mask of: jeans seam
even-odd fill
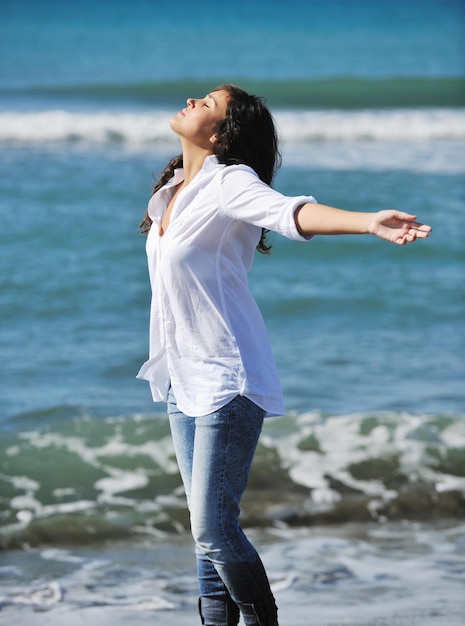
[[[228,421],[228,438],[223,455],[223,466],[221,486],[220,516],[221,524],[221,532],[227,544],[229,549],[231,549],[230,543],[225,529],[225,522],[224,518],[225,508],[225,492],[226,470],[226,459],[228,456],[230,446],[231,432],[231,417],[233,404],[229,404],[229,413],[230,413]]]
[[[221,531],[225,541],[230,551],[236,558],[241,556],[238,552],[237,547],[231,543],[230,538],[224,527],[224,514],[225,508],[224,504],[225,492],[224,488],[226,468],[226,461],[223,464],[222,488],[221,495]],[[232,402],[228,408],[230,412],[228,422],[228,442],[226,448],[225,446],[224,458],[227,458],[230,445],[231,433],[233,429],[233,418],[236,422],[238,414],[237,403]],[[253,579],[254,575],[254,568],[247,562],[242,562],[242,556],[241,561],[243,565],[247,569],[250,579]],[[239,531],[243,533],[238,521],[240,513],[240,501],[238,504],[239,511],[235,522],[239,526]],[[253,403],[256,409],[256,414],[255,419],[260,416],[260,411],[258,406]],[[256,553],[257,559],[259,559],[258,553]],[[240,398],[242,396],[238,396],[234,399]],[[250,603],[253,607],[254,603]]]

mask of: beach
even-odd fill
[[[260,547],[280,609],[280,623],[295,626],[362,626],[387,625],[414,626],[418,624],[461,626],[465,604],[463,596],[463,557],[465,549],[465,526],[459,523],[442,522],[438,524],[405,523],[378,525],[349,524],[343,527],[264,531],[252,531],[253,537]],[[142,624],[185,625],[197,622],[195,581],[188,567],[192,554],[189,537],[181,536],[168,545],[161,539],[124,545],[116,543],[92,551],[94,563],[90,566],[88,549],[48,549],[36,554],[36,568],[40,559],[49,566],[53,563],[69,571],[60,578],[39,583],[12,606],[3,605],[0,623],[11,625],[16,621],[33,626],[65,623],[72,626],[87,622],[97,626],[128,623]],[[93,570],[94,583],[89,585],[86,570]],[[172,575],[163,572],[162,563],[168,563]]]
[[[0,358],[0,624],[22,626],[152,624],[180,626],[198,623],[195,570],[185,499],[171,441],[165,405],[153,403],[147,385],[135,377],[148,355],[149,286],[144,239],[138,229],[158,174],[180,147],[167,122],[190,96],[202,96],[224,81],[234,82],[265,98],[278,126],[283,162],[273,186],[287,195],[311,194],[322,203],[362,212],[394,207],[414,214],[434,228],[430,237],[411,246],[393,246],[370,237],[316,237],[304,244],[270,234],[272,254],[256,255],[248,280],[264,318],[286,401],[286,415],[266,421],[242,507],[242,521],[264,559],[276,595],[282,626],[458,626],[465,620],[465,336],[463,314],[465,163],[465,14],[461,0],[404,0],[253,1],[187,3],[104,1],[17,0],[0,6]]]

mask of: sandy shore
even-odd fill
[[[465,622],[465,526],[444,522],[436,525],[423,524],[348,525],[334,528],[288,529],[273,532],[251,531],[263,557],[279,609],[280,626],[463,626]],[[113,544],[69,549],[51,549],[9,552],[0,555],[0,626],[200,626],[196,607],[197,585],[192,566],[192,545],[189,537],[180,536],[172,543],[160,540]]]
[[[307,604],[295,604],[290,597],[279,597],[281,626],[463,626],[465,618],[465,602],[460,598],[451,603],[450,599],[438,602],[438,609],[425,611],[420,608],[408,607],[409,602],[400,601],[397,607],[384,605],[356,606],[331,605],[330,598],[326,607],[318,606],[313,608],[310,597]],[[156,625],[165,626],[195,626],[201,624],[195,607],[162,611],[139,610],[133,607],[92,607],[79,609],[62,606],[58,606],[49,611],[35,612],[29,607],[16,607],[5,607],[0,614],[0,625],[5,626],[150,626]]]

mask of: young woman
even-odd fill
[[[150,201],[141,230],[148,232],[147,249],[152,295],[150,326],[150,357],[137,376],[149,381],[154,401],[167,401],[170,424],[177,458],[188,501],[195,544],[200,592],[199,609],[204,626],[236,626],[241,613],[246,626],[277,626],[277,609],[261,559],[239,526],[240,501],[246,486],[264,417],[284,414],[283,398],[263,320],[248,287],[247,273],[251,266],[255,248],[267,253],[266,232],[271,229],[289,238],[305,241],[318,234],[371,234],[400,245],[428,236],[431,227],[417,223],[415,216],[393,210],[370,213],[350,212],[318,204],[312,196],[286,197],[269,187],[279,162],[278,142],[272,116],[261,100],[230,84],[222,85],[202,99],[187,99],[187,105],[169,121],[172,129],[180,138],[183,153],[167,165]]]

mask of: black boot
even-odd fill
[[[238,626],[240,614],[238,607],[229,596],[223,598],[209,597],[203,597],[199,598],[199,611],[203,626]]]
[[[261,602],[257,604],[239,604],[245,625],[256,626],[278,626],[277,609],[273,598],[267,603]]]

